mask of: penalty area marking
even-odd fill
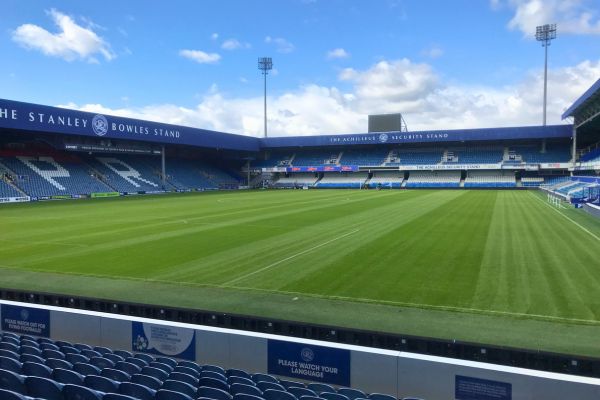
[[[531,195],[547,206],[574,224],[582,230],[597,240],[600,241],[600,237],[596,235],[592,232],[569,217],[565,215],[557,209],[553,208],[552,206],[545,202],[535,195],[531,193]]]
[[[256,274],[272,268],[280,264],[297,257],[315,250],[326,245],[338,240],[342,239],[353,234],[357,233],[361,229],[356,229],[347,233],[327,241],[300,252],[273,263],[254,271],[248,273],[239,277],[235,278],[218,286],[225,287],[229,286],[232,284],[239,281]]]

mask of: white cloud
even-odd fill
[[[274,38],[270,36],[266,36],[265,39],[265,43],[270,44],[274,44],[276,47],[278,52],[281,53],[290,53],[294,51],[295,50],[295,46],[290,42],[283,38]]]
[[[234,50],[242,48],[246,49],[251,47],[249,43],[243,43],[238,40],[234,38],[232,38],[224,41],[221,46],[222,49],[229,50]]]
[[[421,51],[421,55],[422,55],[429,58],[434,59],[441,57],[444,53],[443,49],[437,46],[432,46],[430,47],[425,49]]]
[[[335,49],[328,51],[327,56],[328,59],[341,59],[348,58],[350,55],[345,49],[341,48],[335,48]]]
[[[184,49],[179,51],[179,55],[183,57],[187,58],[201,64],[213,64],[218,62],[221,58],[220,54],[214,53],[207,53],[203,51],[199,50],[194,50]]]
[[[365,70],[345,69],[340,74],[340,79],[352,86],[346,93],[338,88],[313,85],[302,86],[268,99],[268,118],[270,135],[311,135],[329,133],[354,133],[366,131],[368,114],[402,112],[410,130],[447,129],[510,126],[540,125],[542,117],[542,91],[543,75],[541,71],[531,72],[513,84],[505,87],[471,86],[444,82],[430,65],[402,59],[380,62]],[[160,104],[137,108],[110,109],[98,104],[79,105],[67,104],[69,108],[123,116],[256,136],[261,136],[263,127],[263,97],[259,94],[254,97],[227,97],[214,84],[202,95],[198,105],[190,108],[169,104]],[[600,61],[586,61],[570,67],[549,70],[548,124],[561,123],[560,114],[600,76]]]
[[[508,24],[509,29],[520,30],[525,36],[533,38],[535,33],[536,26],[552,23],[557,23],[559,33],[580,34],[600,34],[600,16],[598,10],[594,5],[597,0],[492,0],[491,5],[493,9],[499,9],[505,5],[516,12]]]
[[[98,26],[88,21],[88,27],[80,26],[69,16],[62,13],[54,9],[46,11],[60,31],[56,33],[52,33],[41,27],[33,24],[23,24],[13,31],[12,35],[12,39],[23,47],[40,51],[47,55],[62,58],[68,61],[72,61],[78,59],[90,62],[99,62],[95,55],[100,54],[104,59],[108,61],[112,60],[115,56],[108,43],[94,32],[92,28],[97,28]]]

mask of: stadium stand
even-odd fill
[[[444,156],[444,163],[458,163],[467,164],[471,163],[478,164],[490,164],[502,162],[504,151],[504,147],[496,146],[479,146],[475,147],[452,147],[447,149]]]
[[[306,186],[311,187],[316,183],[318,179],[314,173],[295,173],[288,176],[280,176],[274,183],[274,187],[281,188],[293,188]]]
[[[344,173],[334,172],[332,173],[325,173],[322,179],[316,183],[315,187],[324,188],[360,188],[364,186],[368,178],[368,172]]]
[[[434,164],[438,164],[442,161],[442,157],[444,153],[444,150],[439,148],[437,149],[432,149],[424,148],[422,149],[403,149],[398,152],[399,164],[397,165],[413,165]],[[387,163],[392,165],[396,163],[394,163]]]
[[[570,161],[571,155],[568,146],[558,146],[548,147],[545,152],[542,152],[539,146],[531,145],[514,145],[509,147],[509,154],[517,161],[528,163],[557,163]]]
[[[203,365],[192,362],[140,353],[91,346],[87,345],[14,334],[5,332],[0,334],[0,399],[5,400],[111,400],[190,400],[201,399],[226,400],[397,400],[394,396],[377,393],[368,394],[356,389],[342,387],[337,389],[329,385],[285,380],[272,375],[257,373],[253,374],[239,369],[226,369],[213,365]]]
[[[118,156],[105,156],[88,158],[88,164],[92,167],[103,177],[105,182],[117,191],[127,193],[136,193],[141,191],[148,192],[156,192],[164,190],[161,184],[160,176],[150,167],[145,163],[136,157],[120,155]]]
[[[398,171],[379,171],[374,173],[372,177],[368,183],[368,187],[373,188],[381,187],[384,188],[401,188],[404,180],[404,174]]]
[[[344,150],[341,158],[339,161],[340,164],[347,165],[372,166],[379,166],[383,164],[390,151],[385,147],[380,147],[382,148],[368,149]]]
[[[295,154],[294,158],[291,164],[294,166],[310,166],[329,165],[333,165],[338,164],[340,153],[333,150],[322,150],[315,149],[309,150],[300,151]]]
[[[418,188],[419,187],[459,187],[461,182],[461,171],[411,171],[408,179],[406,183],[406,187]]]
[[[8,183],[0,179],[0,198],[19,197],[23,195],[22,193],[21,193],[16,189]]]
[[[516,182],[515,173],[510,171],[468,171],[464,183],[464,187],[469,188],[505,188],[516,187]]]

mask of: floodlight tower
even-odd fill
[[[548,50],[548,46],[550,46],[552,40],[556,38],[557,29],[556,28],[556,24],[547,24],[536,27],[536,40],[541,42],[543,47],[545,48],[544,82],[543,115],[543,125],[546,126],[546,119],[547,97],[547,72]]]
[[[268,71],[272,70],[273,66],[272,59],[271,57],[262,57],[258,59],[258,69],[262,71],[262,75],[264,76],[264,137],[267,138],[267,88],[266,84],[267,80],[266,81]]]

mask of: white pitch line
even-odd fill
[[[544,204],[546,205],[559,214],[574,224],[594,238],[599,241],[600,241],[600,237],[595,234],[575,221],[558,210],[558,209],[554,208],[547,203],[543,202],[543,200],[539,199],[540,198],[533,194],[531,195],[533,196]]]
[[[221,287],[230,286],[231,284],[271,268],[289,260],[315,250],[328,244],[353,234],[359,231],[359,228],[340,236],[312,247],[290,256],[271,264],[259,269],[226,282],[220,285]]]

